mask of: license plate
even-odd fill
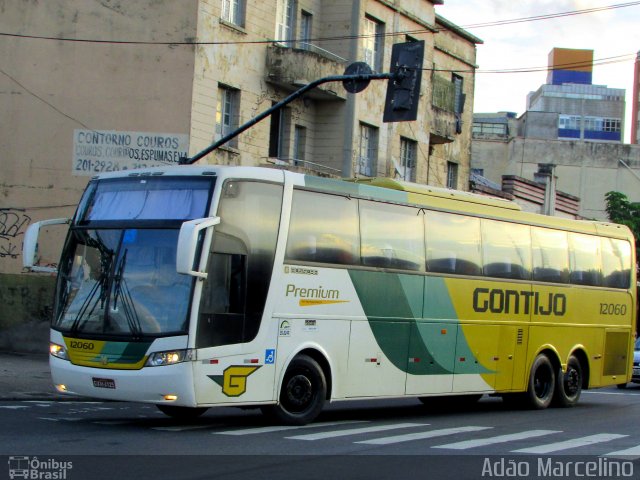
[[[633,375],[638,376],[640,375],[640,367],[634,367],[633,370]]]
[[[92,378],[93,382],[93,386],[99,388],[103,388],[114,389],[116,388],[115,381],[116,380],[104,378],[98,378],[94,377]]]

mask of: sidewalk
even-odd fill
[[[60,394],[54,388],[51,379],[48,360],[48,354],[36,353],[20,353],[0,352],[0,401],[17,400],[69,400],[73,397]]]

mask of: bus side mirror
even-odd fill
[[[28,227],[24,235],[23,246],[23,267],[33,272],[38,272],[55,273],[58,269],[55,267],[43,267],[37,265],[38,242],[39,232],[41,227],[45,226],[67,224],[71,223],[69,218],[57,218],[33,223]]]
[[[180,229],[177,246],[176,267],[178,273],[203,278],[207,278],[207,273],[198,271],[194,269],[195,263],[200,261],[200,255],[196,255],[200,252],[199,245],[199,240],[200,232],[221,222],[219,217],[209,217],[188,221],[183,223]]]

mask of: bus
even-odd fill
[[[271,168],[206,165],[104,173],[90,180],[73,218],[31,224],[24,241],[25,267],[36,267],[38,233],[42,225],[70,224],[59,264],[50,336],[50,366],[54,384],[60,392],[96,398],[154,404],[170,417],[194,417],[215,406],[257,407],[279,423],[301,425],[314,421],[328,401],[413,397],[427,403],[435,396],[474,401],[486,393],[537,409],[574,406],[584,389],[630,382],[636,314],[636,265],[634,239],[628,227],[601,222],[573,220],[524,212],[514,203],[500,199],[386,179],[345,180],[322,178]]]

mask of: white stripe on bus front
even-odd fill
[[[353,443],[377,445],[384,445],[404,442],[432,438],[460,433],[479,431],[494,428],[492,427],[470,426],[459,427],[413,433],[412,434],[400,435],[369,440],[356,442]]]
[[[514,453],[522,453],[543,454],[591,445],[610,441],[621,438],[627,437],[628,435],[602,433],[573,439],[539,446],[515,450],[511,451]]]

